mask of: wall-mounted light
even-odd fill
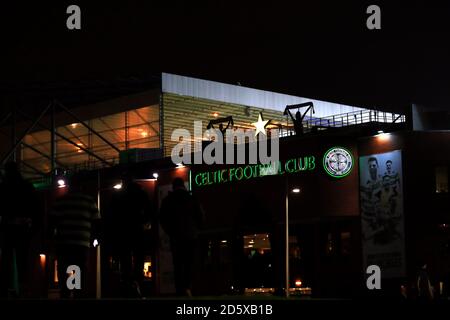
[[[58,263],[57,259],[54,260],[53,269],[53,275],[54,273],[53,279],[54,283],[59,283],[58,274]]]
[[[300,188],[293,188],[292,191],[294,193],[300,193],[301,189],[300,191]]]
[[[380,130],[376,136],[375,134],[375,136],[377,140],[382,142],[385,141],[389,140],[391,135],[390,133],[385,133],[384,131]]]
[[[44,270],[46,263],[46,255],[43,253],[42,253],[38,256],[40,256],[40,265]]]
[[[299,279],[298,278],[295,282],[295,286],[297,287],[301,287],[302,283],[303,282]]]
[[[212,116],[216,118],[220,115],[219,114],[218,112],[215,112],[211,115],[214,115]]]
[[[61,178],[57,180],[57,184],[59,188],[63,188],[66,187],[66,183],[64,179]]]
[[[154,179],[158,179],[159,176],[158,173],[153,173],[153,175]]]
[[[113,188],[117,190],[118,190],[122,189],[123,185],[122,187],[122,183],[118,183],[114,185]]]
[[[99,244],[98,240],[96,239],[94,239],[93,244],[93,246],[94,248],[98,246]]]

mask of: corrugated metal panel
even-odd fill
[[[297,104],[312,101],[316,112],[315,117],[324,117],[351,112],[358,111],[367,109],[322,101],[277,93],[234,85],[176,75],[172,74],[162,73],[162,88],[163,92],[198,98],[206,99],[266,109],[284,111],[286,105]]]
[[[235,127],[242,128],[249,128],[254,129],[250,124],[257,121],[259,112],[262,112],[265,120],[270,120],[273,125],[281,124],[286,125],[286,118],[281,111],[251,107],[246,106],[196,98],[165,93],[163,98],[164,104],[163,134],[164,142],[165,155],[169,156],[172,149],[179,141],[171,141],[171,135],[174,130],[180,128],[187,129],[193,136],[194,132],[194,121],[202,121],[203,130],[204,132],[210,120],[214,119],[214,113],[218,113],[218,117],[232,116],[234,121]]]

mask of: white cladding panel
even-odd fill
[[[187,96],[243,105],[248,106],[284,111],[286,105],[298,104],[305,102],[313,102],[315,110],[315,116],[320,118],[344,113],[358,111],[367,109],[340,104],[323,101],[283,94],[240,86],[193,78],[171,74],[162,73],[162,91],[166,93],[170,93]]]

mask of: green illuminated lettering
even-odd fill
[[[228,172],[227,171],[226,169],[222,169],[220,175],[221,179],[223,182],[227,182],[228,180],[227,179],[223,177],[224,172]]]
[[[295,164],[294,162],[294,169],[292,169],[291,170],[290,165],[293,161],[295,162],[295,160],[296,159],[290,159],[286,162],[285,167],[286,172],[291,173],[293,173],[295,170]]]
[[[258,177],[261,177],[262,176],[261,171],[262,173],[262,169],[264,166],[260,164],[256,166],[258,166],[258,171],[257,169],[258,173]]]
[[[253,174],[252,167],[248,165],[248,166],[245,167],[244,172],[244,177],[247,179],[253,178],[252,177]],[[249,168],[250,170],[249,169],[250,173],[248,176],[247,172]]]
[[[238,167],[198,173],[195,176],[194,180],[196,186],[203,186],[231,182],[235,180],[239,181],[243,179],[248,180],[254,178],[270,175],[278,175],[291,174],[302,171],[311,170],[316,169],[315,156],[304,156],[306,157],[301,157],[289,159],[284,162],[279,160],[273,163],[249,165]]]
[[[309,158],[305,157],[302,159],[303,158],[298,158],[298,171],[303,171],[307,169],[308,165],[308,159]]]
[[[237,179],[237,180],[241,180],[243,177],[243,172],[242,167],[238,167],[238,168],[237,167],[235,171],[235,175]],[[238,170],[240,171],[240,177],[238,177]]]
[[[235,176],[235,168],[231,168],[229,172],[230,173],[229,175],[230,183],[233,179],[233,176]]]
[[[310,156],[309,159],[309,170],[314,170],[315,168],[315,158],[314,156]]]
[[[267,171],[268,165],[266,164],[261,164],[259,167],[260,171],[259,169],[260,173],[260,176],[267,176],[267,173],[268,169]]]
[[[195,178],[195,182],[197,186],[200,186],[203,185],[199,182],[197,180],[198,177],[201,177],[201,173],[200,173],[196,175]]]
[[[299,160],[302,160],[300,159],[295,158],[294,161],[294,172],[298,172],[300,171],[299,166]]]
[[[281,166],[281,161],[277,161],[276,164],[278,166],[278,170],[277,170],[279,175],[281,175],[285,174],[285,171],[282,169],[284,169],[282,165]]]
[[[258,165],[253,165],[252,170],[253,177],[255,178],[259,176],[258,171]]]

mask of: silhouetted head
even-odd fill
[[[20,173],[18,165],[16,162],[11,161],[11,162],[6,163],[4,170],[5,170],[5,175],[4,177],[6,181],[11,181],[18,180],[22,179],[21,173]]]
[[[426,259],[424,258],[420,258],[418,261],[418,265],[420,269],[426,270],[428,267],[428,263]]]
[[[172,187],[174,191],[177,190],[184,190],[186,189],[184,183],[183,179],[177,177],[177,178],[174,179],[172,183]]]
[[[301,120],[301,115],[300,111],[297,111],[295,115],[296,120]]]

